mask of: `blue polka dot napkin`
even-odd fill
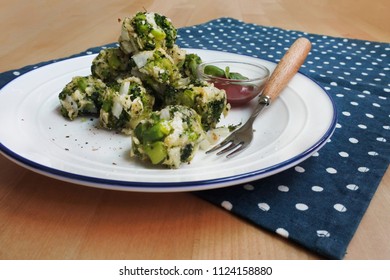
[[[338,114],[337,127],[331,139],[321,150],[305,161],[290,169],[270,177],[242,185],[195,193],[199,196],[254,224],[277,234],[327,258],[334,259],[342,259],[347,252],[347,248],[389,164],[390,150],[390,44],[341,38],[337,38],[245,23],[231,18],[221,18],[199,25],[180,29],[177,43],[182,47],[209,49],[237,53],[278,62],[288,48],[298,37],[303,36],[311,40],[313,47],[301,71],[326,89],[335,101]],[[0,88],[19,75],[38,67],[54,62],[49,61],[0,74]],[[101,47],[96,47],[74,56],[79,56],[100,51]]]
[[[184,28],[180,30],[179,44],[184,47],[201,48],[232,52],[278,62],[290,45],[300,36],[307,37],[312,43],[313,47],[305,63],[301,68],[301,72],[313,79],[329,92],[336,104],[338,115],[337,128],[329,143],[307,160],[292,168],[276,175],[247,184],[221,189],[199,192],[199,196],[259,226],[297,243],[327,258],[342,259],[353,236],[389,164],[390,148],[390,44],[331,37],[250,24],[229,18],[222,18],[201,25]]]

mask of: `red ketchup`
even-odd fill
[[[255,86],[249,85],[235,84],[231,83],[227,83],[219,81],[214,81],[214,86],[220,89],[224,89],[226,91],[228,102],[233,106],[238,106],[245,105],[257,95],[256,88]]]

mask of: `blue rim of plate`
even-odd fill
[[[0,143],[0,152],[12,161],[26,168],[43,175],[60,180],[77,184],[98,188],[115,190],[153,192],[197,191],[231,186],[243,183],[245,183],[267,177],[283,171],[303,161],[326,144],[327,140],[331,137],[336,127],[337,119],[337,110],[334,102],[330,94],[318,83],[300,71],[297,72],[318,86],[326,95],[330,101],[333,110],[333,114],[331,123],[327,130],[321,138],[310,147],[300,154],[274,165],[263,168],[253,171],[230,176],[223,177],[204,180],[183,182],[149,182],[127,181],[99,178],[77,174],[46,166],[35,162],[21,156]],[[57,63],[53,62],[41,67]],[[36,69],[32,70],[23,74],[24,75]],[[274,62],[268,61],[274,64]]]

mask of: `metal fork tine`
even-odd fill
[[[228,139],[226,139],[220,143],[219,144],[215,146],[211,149],[207,151],[206,150],[206,154],[213,152],[232,142],[232,140]]]
[[[246,143],[241,142],[241,144],[240,142],[241,146],[226,156],[227,158],[231,158],[237,155],[249,146],[244,144]]]
[[[222,150],[217,153],[216,155],[220,155],[230,151],[234,149],[239,145],[242,143],[236,144],[232,141],[231,140],[229,145],[230,146],[228,146]]]

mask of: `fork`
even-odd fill
[[[301,66],[304,62],[311,48],[311,44],[309,40],[303,37],[299,37],[290,47],[277,65],[266,84],[260,96],[259,101],[251,115],[245,124],[240,127],[240,128],[232,133],[220,143],[205,153],[207,154],[213,152],[219,149],[224,148],[216,154],[221,155],[230,152],[226,157],[230,158],[235,156],[241,152],[249,146],[253,138],[253,123],[262,110],[270,105],[274,101],[276,100],[279,95],[291,79],[298,71]]]

